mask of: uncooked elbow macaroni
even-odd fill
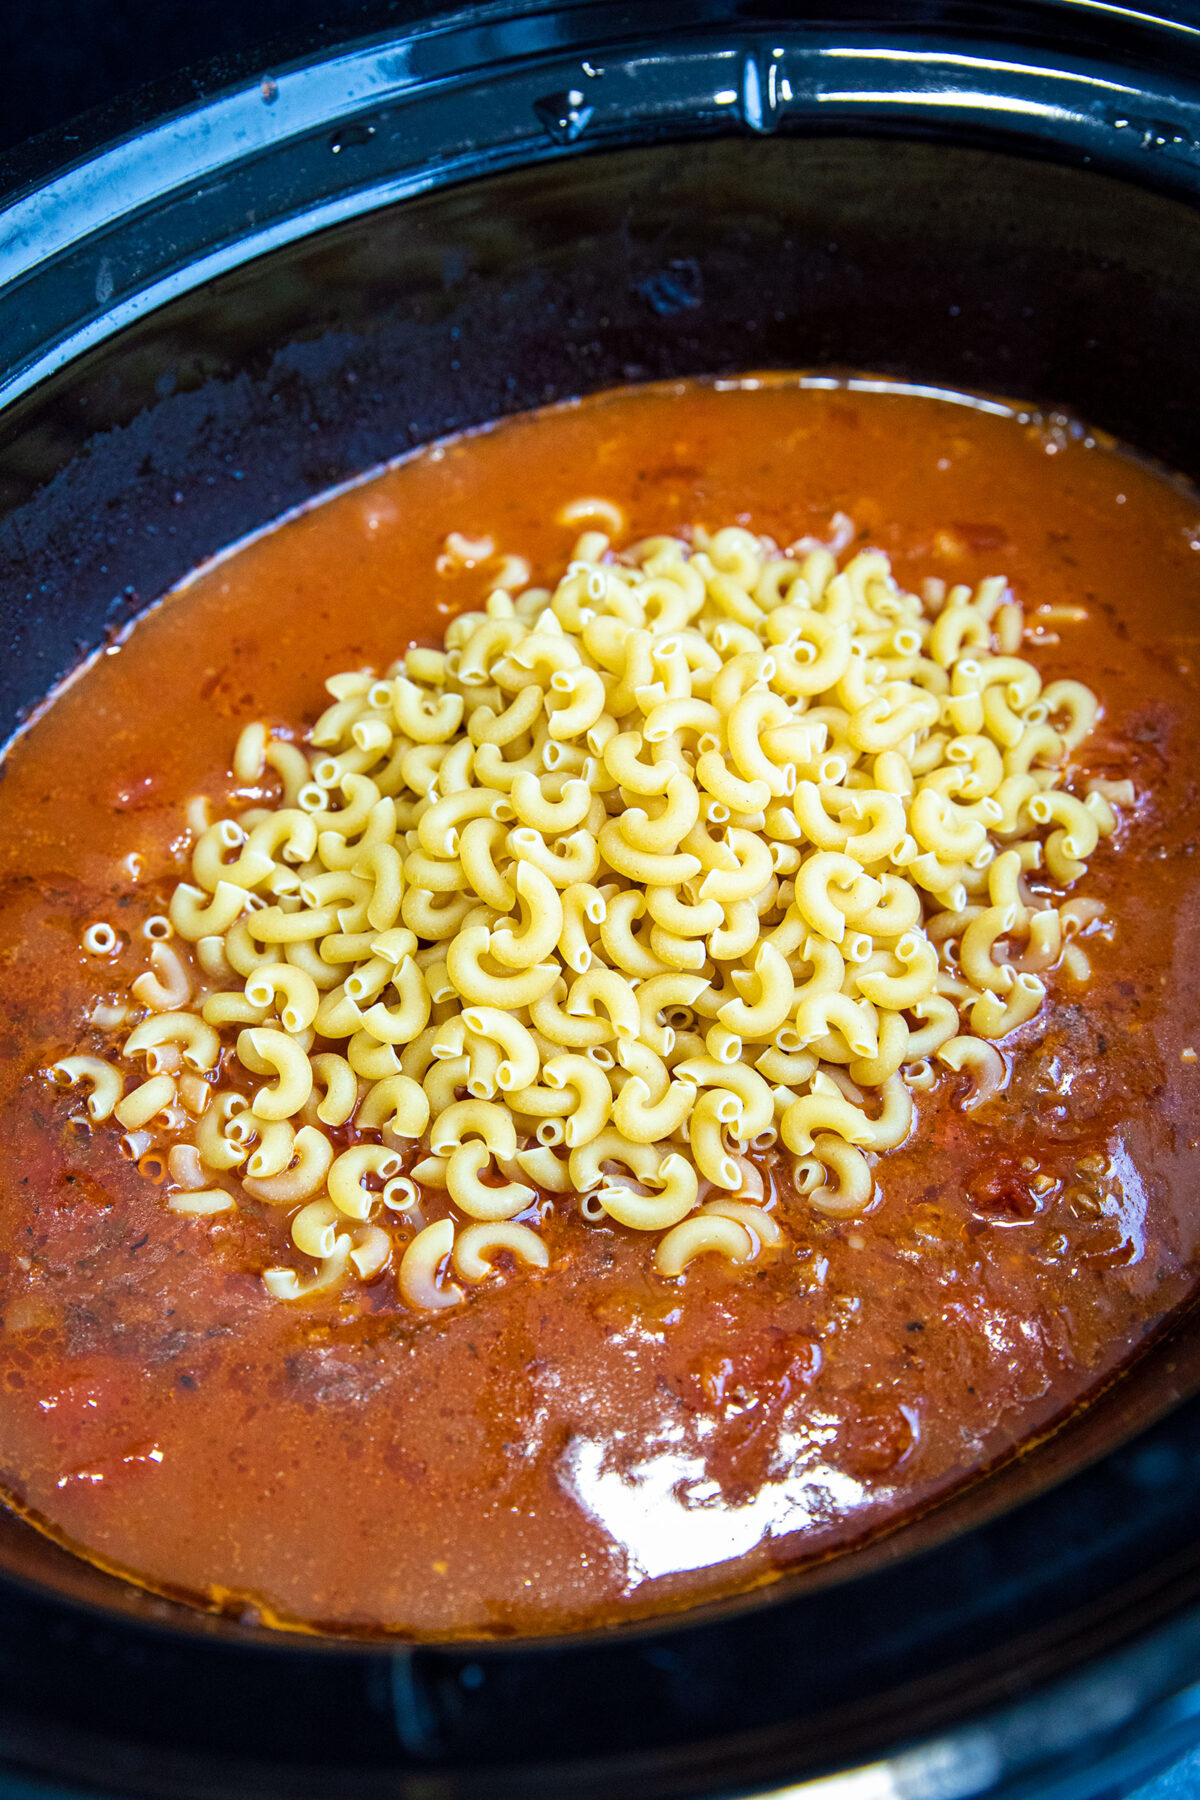
[[[279,801],[221,818],[197,802],[188,878],[142,929],[149,960],[124,997],[92,1009],[92,1028],[125,1034],[115,1051],[67,1055],[48,1072],[61,1087],[83,1086],[90,1123],[114,1119],[142,1154],[157,1146],[174,1212],[219,1220],[237,1205],[223,1181],[286,1216],[300,1265],[265,1270],[269,1293],[295,1302],[392,1269],[402,1303],[419,1312],[453,1307],[500,1266],[548,1267],[539,1221],[556,1205],[655,1236],[654,1267],[672,1280],[703,1255],[741,1266],[784,1241],[749,1150],[791,1160],[794,1190],[816,1212],[850,1216],[873,1202],[876,1160],[911,1132],[914,1100],[948,1071],[969,1078],[968,1111],[1003,1089],[1015,1052],[998,1044],[1039,1012],[1052,969],[1086,980],[1088,958],[1071,937],[1101,909],[1065,894],[1135,796],[1130,783],[1075,781],[1074,755],[1100,713],[1095,695],[1076,680],[1049,683],[1021,655],[1023,611],[1001,581],[907,593],[880,552],[783,551],[739,526],[611,548],[625,521],[610,501],[582,499],[559,516],[589,525],[556,588],[531,588],[525,559],[512,555],[481,609],[452,619],[442,649],[412,648],[386,671],[338,674],[306,749],[253,722],[237,739],[232,772],[242,785],[279,779]],[[82,934],[90,958],[112,957],[124,941],[102,921]],[[457,533],[446,553],[470,569],[479,546]]]

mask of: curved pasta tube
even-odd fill
[[[391,1259],[392,1241],[388,1232],[376,1225],[365,1225],[352,1234],[350,1256],[350,1261],[360,1279],[364,1281],[371,1280],[383,1270]]]
[[[795,982],[786,960],[769,941],[762,941],[755,957],[753,979],[741,971],[734,971],[732,978],[741,998],[724,1003],[717,1016],[726,1029],[746,1039],[769,1038],[784,1023],[795,1001]],[[753,984],[758,987],[758,999],[751,1004],[743,997]]]
[[[248,1177],[269,1179],[287,1169],[293,1158],[295,1132],[287,1121],[262,1121],[258,1127],[258,1143],[245,1164]]]
[[[922,906],[919,891],[908,881],[890,873],[882,873],[877,878],[882,889],[881,897],[875,905],[857,913],[854,921],[856,929],[879,939],[897,938],[907,932],[919,930],[922,923]]]
[[[609,1178],[600,1185],[597,1197],[604,1212],[619,1223],[636,1230],[661,1230],[669,1227],[687,1216],[695,1206],[698,1195],[698,1180],[695,1168],[681,1155],[672,1152],[661,1161],[653,1180],[659,1191],[647,1193]],[[640,1177],[649,1186],[650,1177]]]
[[[518,1169],[539,1187],[553,1194],[570,1192],[570,1179],[567,1165],[559,1159],[551,1148],[540,1146],[536,1149],[520,1152],[512,1160]],[[501,1159],[502,1167],[508,1159]]]
[[[846,965],[842,954],[837,945],[820,936],[806,932],[800,954],[811,972],[794,991],[797,1003],[825,994],[838,994],[842,992],[846,977]]]
[[[598,1136],[607,1121],[612,1104],[612,1094],[607,1075],[596,1063],[581,1055],[563,1054],[550,1059],[543,1066],[543,1080],[552,1089],[570,1088],[577,1096],[576,1105],[566,1117],[565,1141],[569,1150],[587,1143]]]
[[[1045,987],[1035,974],[1017,973],[1005,1001],[989,991],[972,1005],[970,1017],[971,1030],[978,1038],[1001,1039],[1034,1017],[1040,1009],[1045,997]]]
[[[849,1065],[849,1077],[861,1087],[879,1088],[907,1062],[912,1060],[909,1025],[899,1012],[885,1012],[880,1016],[879,1033],[879,1047],[875,1058],[854,1058]]]
[[[1059,960],[1063,945],[1062,923],[1058,911],[1053,908],[1031,913],[1028,919],[1028,941],[1026,949],[1012,959],[1013,965],[1019,972],[1036,973],[1049,969]]]
[[[704,875],[699,891],[702,900],[715,899],[726,909],[733,903],[751,898],[769,884],[774,872],[769,851],[764,839],[752,832],[732,827],[726,834],[726,843],[737,861],[736,869],[712,868]]]
[[[559,978],[545,997],[529,1006],[531,1022],[535,1030],[550,1043],[574,1049],[595,1048],[607,1043],[614,1035],[611,1022],[591,1014],[574,1018],[561,1009],[567,994],[566,983]]]
[[[604,1181],[603,1164],[609,1160],[623,1164],[637,1180],[645,1184],[653,1182],[658,1177],[661,1159],[657,1147],[650,1145],[641,1145],[628,1141],[614,1126],[608,1125],[592,1141],[571,1151],[568,1164],[571,1181],[577,1192],[588,1193]]]
[[[503,1056],[496,1069],[496,1084],[505,1092],[529,1086],[536,1081],[541,1064],[536,1041],[527,1027],[499,1007],[476,1006],[465,1009],[462,1017],[464,1025],[473,1033],[496,1042]]]
[[[559,891],[544,872],[527,861],[516,865],[515,882],[517,896],[524,906],[525,922],[519,933],[505,925],[492,929],[489,944],[489,953],[508,970],[522,971],[541,963],[554,952],[563,929],[564,911]]]
[[[352,1240],[349,1234],[343,1233],[336,1237],[332,1253],[323,1259],[317,1271],[305,1280],[292,1269],[280,1267],[266,1269],[263,1274],[264,1285],[272,1298],[289,1301],[302,1300],[333,1289],[343,1281],[348,1269]]]
[[[201,889],[187,883],[180,883],[173,892],[168,909],[168,917],[178,936],[188,941],[195,941],[207,935],[222,935],[241,914],[247,903],[247,890],[221,879],[211,896]]]
[[[973,606],[960,604],[944,607],[933,624],[929,642],[929,653],[942,667],[949,668],[963,656],[965,650],[987,652],[991,649],[991,631],[988,623]]]
[[[639,1040],[660,1056],[668,1055],[675,1039],[670,1027],[661,1022],[660,1015],[667,1006],[691,1007],[707,985],[705,977],[692,973],[673,971],[649,977],[641,982],[635,992],[640,1021]]]
[[[514,861],[529,861],[547,875],[557,888],[564,889],[574,884],[593,882],[599,869],[600,855],[595,838],[586,828],[571,832],[550,847],[540,832],[530,827],[520,827],[509,831],[505,844]]]
[[[287,1119],[299,1112],[308,1099],[312,1089],[312,1068],[306,1052],[295,1039],[283,1032],[264,1027],[252,1028],[240,1032],[237,1043],[237,1054],[243,1065],[255,1073],[275,1073],[275,1084],[258,1089],[252,1102],[252,1110],[257,1118],[265,1120]]]
[[[378,1199],[377,1194],[366,1189],[363,1184],[368,1177],[375,1177],[384,1183],[401,1172],[401,1162],[396,1152],[382,1145],[357,1144],[339,1154],[331,1164],[326,1178],[329,1197],[340,1213],[357,1221],[367,1221]]]
[[[744,781],[765,783],[770,795],[781,799],[795,788],[795,776],[787,772],[794,764],[773,759],[767,752],[762,741],[764,732],[786,725],[792,717],[786,701],[778,694],[762,688],[745,692],[732,706],[726,720],[726,732],[730,753],[739,774]]]
[[[420,1083],[401,1073],[387,1076],[373,1085],[359,1106],[355,1121],[357,1127],[369,1129],[387,1129],[399,1136],[417,1138],[425,1131],[430,1119],[430,1108],[427,1096]]]
[[[986,836],[985,827],[975,819],[963,816],[962,810],[935,789],[923,787],[916,794],[909,809],[910,827],[919,844],[943,861],[955,861],[970,857],[980,848]]]
[[[613,1105],[613,1123],[624,1136],[634,1143],[655,1143],[670,1137],[681,1128],[691,1109],[695,1096],[694,1086],[686,1082],[674,1082],[663,1060],[643,1042],[623,1042],[618,1049],[618,1060],[630,1077],[623,1085]]]
[[[637,754],[646,740],[641,732],[615,732],[604,744],[601,754],[606,771],[620,786],[637,795],[649,797],[664,795],[676,772],[670,763],[647,763]]]
[[[722,753],[716,750],[702,750],[697,759],[695,773],[697,782],[718,804],[734,814],[754,814],[762,812],[772,797],[772,790],[767,781],[759,779],[746,781],[730,769]]]
[[[754,1258],[755,1246],[750,1234],[739,1221],[722,1215],[703,1213],[678,1224],[664,1235],[655,1250],[655,1265],[660,1275],[670,1279],[682,1275],[690,1263],[705,1254],[716,1254],[735,1264],[746,1263]]]
[[[683,839],[698,821],[700,812],[700,799],[694,782],[684,773],[676,771],[670,773],[662,810],[651,818],[643,808],[630,807],[621,816],[620,827],[623,838],[636,851],[662,855],[676,852]]]
[[[794,1088],[808,1082],[818,1066],[818,1058],[814,1053],[806,1051],[785,1052],[776,1047],[772,1047],[757,1058],[755,1068],[770,1082]]]
[[[645,908],[657,924],[682,937],[703,937],[721,928],[726,912],[719,901],[691,901],[682,897],[678,890],[651,888],[646,893]]]
[[[237,1205],[232,1195],[222,1188],[179,1190],[169,1195],[166,1203],[169,1210],[186,1216],[201,1217],[211,1217],[237,1210]]]
[[[581,667],[574,670],[557,670],[550,680],[550,698],[556,702],[549,710],[548,728],[551,738],[558,742],[568,740],[587,731],[604,713],[606,701],[606,691],[601,677],[591,669]]]
[[[992,954],[996,942],[1013,931],[1017,923],[1017,908],[1011,905],[1005,906],[994,905],[982,910],[967,926],[962,935],[960,946],[960,961],[964,976],[972,986],[989,990],[998,995],[1006,994],[1014,981],[1014,970],[1008,963],[996,963]]]
[[[130,1059],[166,1044],[180,1045],[183,1060],[188,1067],[200,1073],[205,1073],[216,1065],[220,1052],[220,1041],[217,1031],[203,1020],[190,1013],[178,1011],[160,1013],[138,1025],[126,1039],[123,1047],[124,1055]]]
[[[676,1078],[703,1088],[717,1089],[735,1098],[738,1108],[738,1117],[731,1122],[737,1124],[739,1135],[749,1140],[770,1127],[774,1114],[771,1090],[761,1075],[744,1063],[724,1064],[708,1056],[684,1060],[676,1064],[672,1072]]]
[[[491,1160],[493,1154],[486,1143],[472,1141],[458,1144],[451,1152],[446,1171],[447,1186],[451,1197],[461,1210],[473,1218],[484,1221],[508,1220],[527,1207],[537,1197],[533,1189],[519,1182],[510,1182],[504,1185],[483,1184],[481,1177]]]
[[[300,1209],[291,1224],[292,1242],[305,1254],[321,1261],[335,1252],[342,1217],[329,1199],[323,1198],[311,1202]]]
[[[245,1095],[231,1092],[215,1094],[212,1102],[197,1123],[194,1132],[195,1144],[206,1168],[216,1171],[228,1170],[238,1166],[247,1158],[248,1146],[234,1142],[226,1133],[236,1114],[249,1110]]]
[[[922,934],[907,931],[895,944],[892,954],[902,968],[902,973],[893,974],[878,970],[855,974],[854,981],[860,994],[874,1005],[898,1011],[912,1007],[933,992],[938,969],[937,951]]]
[[[818,849],[830,852],[844,852],[852,834],[850,825],[831,818],[826,809],[826,792],[830,790],[841,806],[849,797],[833,784],[820,784],[806,779],[798,782],[792,800],[795,816],[804,838]]]
[[[469,1138],[479,1138],[490,1153],[512,1157],[516,1149],[516,1131],[510,1110],[496,1103],[474,1098],[455,1102],[443,1109],[434,1123],[430,1133],[431,1147],[436,1155],[443,1156],[449,1154]]]
[[[855,1057],[871,1058],[877,1055],[879,1047],[877,1022],[871,1002],[865,999],[856,1000],[843,993],[822,992],[814,996],[802,998],[795,1009],[795,1028],[801,1049],[821,1040],[830,1030],[840,1030]]]
[[[563,924],[558,941],[558,952],[565,966],[576,973],[585,973],[591,966],[593,959],[592,940],[607,916],[607,901],[591,883],[575,883],[562,892]]]
[[[271,1205],[290,1205],[302,1201],[319,1192],[324,1185],[333,1159],[333,1146],[325,1134],[310,1126],[303,1126],[296,1132],[292,1147],[292,1161],[290,1166],[268,1178],[245,1178],[244,1182],[247,1192]]]
[[[400,915],[404,882],[403,861],[395,845],[386,841],[370,845],[351,865],[351,873],[371,882],[371,892],[367,907],[367,923],[373,931],[381,932],[394,927]]]
[[[883,890],[880,882],[864,873],[861,865],[847,853],[818,851],[805,859],[795,877],[795,905],[812,931],[836,945],[842,943],[848,919],[852,923],[881,901]]]
[[[843,846],[847,853],[865,866],[873,864],[893,854],[903,842],[907,831],[907,817],[904,805],[896,795],[879,788],[867,790],[850,790],[843,804],[842,817],[848,816],[857,823],[865,819],[868,828],[849,833]]]
[[[874,1198],[875,1184],[872,1169],[861,1149],[835,1134],[818,1134],[813,1143],[813,1152],[826,1173],[825,1179],[807,1191],[806,1199],[814,1209],[832,1217],[847,1217],[866,1210]],[[830,1173],[836,1178],[832,1186],[828,1179]]]
[[[1067,722],[1059,728],[1059,734],[1067,750],[1073,751],[1092,730],[1100,715],[1100,708],[1095,694],[1082,683],[1064,679],[1047,684],[1041,696],[1051,719],[1065,713]]]
[[[260,885],[273,872],[274,860],[250,848],[245,842],[245,832],[230,819],[217,822],[201,833],[197,839],[192,851],[192,870],[196,883],[213,894],[222,880],[244,889],[252,889]],[[240,854],[231,861],[229,852],[240,849]]]
[[[447,1217],[424,1227],[408,1244],[401,1259],[397,1277],[398,1292],[402,1301],[416,1311],[441,1310],[460,1303],[463,1297],[462,1290],[449,1280],[439,1279],[440,1273],[453,1251],[455,1236],[454,1223]]]
[[[1003,771],[1009,775],[1028,774],[1036,761],[1044,765],[1056,765],[1064,759],[1065,748],[1062,738],[1048,724],[1030,726],[1003,756]]]
[[[911,1092],[898,1074],[889,1077],[881,1086],[882,1107],[875,1119],[868,1121],[866,1138],[862,1140],[871,1149],[879,1151],[895,1148],[904,1142],[912,1129],[913,1107]]]
[[[601,944],[610,963],[624,974],[645,979],[670,972],[669,966],[640,940],[634,932],[634,922],[647,912],[647,898],[635,888],[614,895],[606,903],[606,916],[600,927]]]
[[[177,950],[165,942],[153,942],[150,951],[151,970],[138,977],[131,985],[131,993],[138,1003],[154,1011],[167,1012],[185,1007],[191,996],[192,984],[187,968]]]
[[[344,846],[348,840],[359,838],[369,827],[377,807],[384,806],[382,821],[395,821],[391,802],[383,800],[374,781],[362,773],[347,771],[336,774],[334,785],[340,791],[343,803],[339,809],[320,804],[312,809],[312,817],[318,831],[318,848],[323,835],[330,834]],[[306,804],[307,790],[301,797],[302,806]]]
[[[306,863],[315,856],[317,844],[317,826],[311,815],[290,804],[284,808],[261,819],[250,829],[246,841],[246,850],[269,860],[273,865],[279,857],[294,865]]]
[[[512,817],[512,809],[505,796],[490,788],[468,789],[438,799],[423,812],[417,828],[420,847],[431,857],[454,856],[457,852],[461,828],[469,820],[482,817],[503,823]]]
[[[393,711],[395,722],[401,732],[415,743],[424,745],[446,742],[458,728],[462,720],[464,704],[461,696],[445,691],[434,700],[402,675],[393,682]]]
[[[637,849],[624,837],[620,821],[611,819],[603,825],[595,842],[597,850],[613,870],[646,886],[676,886],[700,874],[700,861],[689,852],[653,853]],[[593,867],[585,877],[573,877],[592,880],[595,872]]]
[[[741,1129],[743,1107],[740,1099],[728,1091],[710,1089],[699,1096],[688,1121],[688,1136],[694,1162],[701,1173],[717,1186],[736,1193],[740,1186],[741,1176],[738,1164],[725,1147],[724,1130]]]
[[[463,1280],[474,1283],[480,1282],[494,1273],[494,1258],[505,1251],[526,1267],[544,1269],[549,1266],[549,1252],[543,1240],[530,1227],[506,1221],[479,1222],[465,1228],[455,1238],[452,1260],[455,1273]]]
[[[168,1074],[154,1076],[137,1086],[115,1104],[113,1114],[118,1122],[128,1131],[138,1130],[167,1111],[176,1100],[176,1083]]]
[[[968,1072],[972,1078],[972,1087],[962,1103],[964,1110],[970,1111],[1005,1089],[1009,1080],[1010,1070],[1006,1058],[993,1044],[974,1037],[959,1037],[950,1039],[937,1050],[938,1059],[956,1073]]]
[[[859,750],[872,755],[895,747],[913,732],[931,726],[940,716],[941,706],[936,697],[913,690],[914,698],[898,704],[885,695],[874,698],[851,714],[847,730],[850,743]]]
[[[545,792],[542,778],[531,771],[521,770],[514,775],[510,790],[512,809],[520,826],[536,829],[541,834],[567,832],[582,824],[589,814],[592,800],[591,790],[587,783],[577,778],[568,779],[563,785],[560,799],[552,800]]]
[[[833,1134],[850,1144],[861,1146],[872,1142],[871,1124],[863,1110],[845,1099],[832,1083],[818,1075],[813,1078],[813,1091],[791,1103],[784,1112],[780,1124],[780,1133],[787,1148],[798,1155],[808,1155],[814,1151],[814,1133]]]
[[[605,1036],[621,1039],[636,1039],[640,1031],[640,1014],[637,1001],[628,979],[614,970],[597,967],[576,978],[569,989],[565,1010],[569,1016],[580,1018],[595,1018],[597,1006],[603,1007],[611,1022],[611,1029]]]
[[[390,1005],[381,999],[361,1014],[361,1029],[384,1045],[409,1044],[425,1029],[430,1017],[432,1001],[426,977],[412,956],[406,956],[392,977],[392,985],[398,997],[398,1005]]]
[[[697,1217],[729,1218],[740,1224],[750,1234],[755,1256],[762,1249],[778,1248],[783,1242],[783,1234],[776,1219],[762,1208],[739,1200],[724,1197],[703,1204]]]
[[[1065,885],[1076,879],[1085,872],[1086,860],[1094,851],[1099,839],[1099,826],[1096,818],[1084,802],[1061,790],[1037,793],[1027,801],[1027,813],[1036,824],[1058,823],[1064,828],[1052,834],[1046,845],[1046,861],[1054,877]]]
[[[343,1038],[360,1030],[364,1021],[360,1007],[346,994],[343,984],[323,996],[314,1020],[314,1029],[318,1035],[331,1039]]]
[[[497,851],[506,841],[508,832],[504,823],[488,818],[477,818],[467,822],[461,832],[459,848],[459,865],[464,876],[479,898],[500,912],[507,914],[515,904],[516,896],[506,873],[502,873],[495,860]]]
[[[807,698],[837,687],[849,669],[852,653],[852,638],[848,621],[824,616],[817,613],[797,614],[792,610],[793,629],[775,649],[776,673],[775,685],[785,694]]]
[[[101,1123],[112,1115],[122,1096],[124,1085],[124,1075],[111,1064],[99,1057],[88,1055],[77,1055],[61,1059],[50,1067],[48,1072],[57,1085],[67,1087],[83,1082],[89,1089],[85,1104],[92,1123]]]
[[[710,956],[719,961],[730,962],[749,953],[761,936],[758,914],[753,900],[747,899],[728,903],[725,909],[725,925],[711,934],[708,941]]]
[[[490,952],[491,935],[485,926],[471,926],[462,929],[448,946],[446,963],[449,976],[461,998],[472,1005],[493,1006],[513,1010],[532,1005],[546,996],[559,978],[556,964],[549,962],[539,963],[513,974],[491,973],[482,966],[482,958]]]
[[[301,969],[285,963],[276,963],[255,971],[245,982],[245,996],[252,1006],[266,1008],[279,1004],[280,1018],[285,1030],[291,1033],[300,1033],[313,1024],[320,1004],[320,994],[311,976]]]

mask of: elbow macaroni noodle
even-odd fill
[[[387,671],[339,674],[305,751],[254,722],[240,734],[232,769],[243,786],[278,779],[280,802],[220,819],[195,806],[190,875],[145,929],[150,955],[125,1004],[91,1014],[126,1033],[116,1056],[68,1055],[50,1071],[59,1086],[84,1085],[91,1124],[113,1118],[144,1151],[167,1135],[168,1204],[182,1215],[220,1216],[242,1195],[288,1212],[291,1240],[307,1264],[264,1272],[270,1294],[297,1301],[394,1267],[401,1299],[417,1311],[456,1306],[504,1252],[529,1271],[548,1265],[539,1217],[574,1194],[586,1217],[656,1234],[655,1267],[671,1279],[704,1253],[744,1265],[783,1242],[749,1150],[791,1158],[795,1192],[826,1215],[850,1215],[872,1204],[875,1157],[908,1137],[914,1104],[945,1068],[969,1077],[968,1110],[1002,1089],[1010,1066],[997,1042],[1038,1013],[1051,967],[1086,979],[1087,956],[1070,938],[1100,910],[1063,894],[1134,796],[1129,784],[1064,785],[1099,705],[1078,681],[1049,683],[1021,656],[1022,610],[1000,581],[906,593],[879,552],[783,551],[740,527],[650,538],[616,555],[602,531],[586,530],[554,591],[531,587],[520,557],[480,610],[453,618],[441,649],[413,648]],[[120,948],[103,922],[83,934],[91,958]],[[622,524],[612,505],[589,500],[578,517]],[[454,1212],[426,1223],[424,1195]]]

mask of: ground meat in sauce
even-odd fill
[[[0,796],[0,961],[7,985],[0,1079],[0,1482],[52,1530],[97,1559],[165,1588],[287,1619],[428,1633],[555,1631],[748,1586],[873,1533],[1045,1427],[1100,1382],[1191,1287],[1197,1244],[1196,1062],[1185,1060],[1198,1001],[1196,842],[1200,725],[1193,668],[1200,562],[1189,541],[1196,505],[1133,463],[1078,441],[1048,443],[1037,427],[914,396],[803,391],[788,383],[722,393],[701,385],[618,396],[448,445],[298,519],[200,577],[68,692],[11,754]],[[180,875],[186,798],[227,791],[229,753],[246,718],[311,722],[327,670],[387,661],[481,595],[479,574],[434,574],[446,532],[488,533],[547,573],[569,555],[572,531],[551,522],[558,502],[588,491],[620,502],[636,532],[739,516],[785,543],[846,512],[909,584],[1006,574],[1026,604],[1084,605],[1087,623],[1050,625],[1030,653],[1047,676],[1080,674],[1106,706],[1088,757],[1095,772],[1139,781],[1137,819],[1093,859],[1087,890],[1105,899],[1116,934],[1085,939],[1096,977],[1085,992],[1056,980],[1045,1015],[1026,1029],[1008,1093],[967,1114],[953,1080],[921,1105],[919,1132],[880,1167],[882,1202],[862,1220],[823,1220],[776,1178],[796,1249],[746,1273],[698,1262],[679,1284],[653,1278],[634,1234],[568,1217],[548,1227],[555,1266],[542,1281],[508,1271],[447,1317],[420,1321],[398,1306],[392,1278],[305,1310],[269,1301],[258,1273],[278,1252],[281,1223],[261,1207],[209,1224],[175,1218],[105,1135],[82,1134],[36,1071],[78,1040],[78,1019],[95,980],[78,949],[82,927],[104,917],[131,935]],[[137,884],[121,868],[133,850],[145,859]]]

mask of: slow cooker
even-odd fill
[[[0,716],[9,730],[65,671],[206,556],[341,480],[440,434],[617,382],[760,367],[869,371],[924,387],[984,389],[1071,411],[1193,478],[1200,470],[1200,27],[1100,0],[769,5],[759,0],[570,0],[527,6],[493,3],[392,16],[355,38],[200,83],[202,98],[170,111],[132,102],[121,134],[84,150],[91,127],[43,140],[0,171],[0,556],[4,568]],[[651,1624],[537,1642],[417,1644],[282,1635],[151,1596],[70,1556],[9,1512],[0,1513],[0,1783],[8,1793],[458,1800],[776,1794],[855,1800],[1117,1793],[1200,1735],[1200,1319],[1191,1311],[1146,1344],[1122,1377],[1048,1439],[886,1538],[754,1594]]]

